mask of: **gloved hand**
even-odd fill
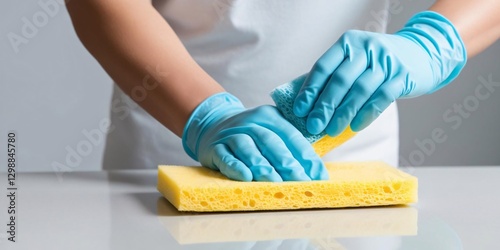
[[[339,135],[349,124],[354,131],[359,131],[365,128],[374,120],[393,102],[399,98],[414,97],[433,92],[441,88],[453,80],[459,73],[466,63],[466,53],[464,45],[455,28],[446,18],[436,12],[426,11],[416,15],[410,19],[403,29],[394,34],[384,34],[353,30],[346,32],[315,64],[306,79],[294,103],[293,112],[300,117],[307,117],[306,127],[309,133],[317,134],[325,130],[330,136]]]
[[[235,97],[227,93],[218,93],[206,99],[194,110],[185,127],[182,138],[184,149],[191,158],[198,161],[204,166],[219,171],[230,179],[242,181],[271,181],[275,182],[286,181],[328,180],[328,173],[323,163],[310,144],[298,130],[289,123],[274,106],[262,106],[252,109],[245,109],[242,103]]]

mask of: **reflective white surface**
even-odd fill
[[[465,168],[419,168],[411,170],[419,179],[419,202],[411,206],[393,207],[265,212],[211,213],[178,213],[156,190],[156,171],[132,171],[81,173],[65,173],[60,183],[54,173],[34,174],[19,174],[18,179],[18,214],[17,243],[8,242],[6,238],[7,205],[6,200],[6,174],[0,175],[0,186],[5,190],[0,197],[0,249],[218,249],[290,249],[294,250],[321,249],[498,249],[500,242],[500,167],[469,167]]]

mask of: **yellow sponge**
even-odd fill
[[[328,136],[330,135],[325,135],[321,138],[311,144],[315,152],[321,157],[335,148],[339,146],[356,135],[356,132],[352,131],[350,127],[349,127],[340,134],[334,137]]]
[[[354,162],[350,163],[326,163],[331,180],[325,181],[293,182],[242,182],[230,180],[219,173],[203,167],[159,166],[158,183],[158,189],[179,211],[194,211],[203,212],[226,211],[265,210],[280,210],[314,208],[354,207],[405,204],[417,202],[417,178],[381,162]]]

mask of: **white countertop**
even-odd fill
[[[318,249],[440,249],[500,249],[500,167],[423,167],[412,170],[412,174],[419,178],[419,202],[411,206],[369,208],[237,213],[178,213],[156,190],[156,171],[148,170],[107,172],[65,173],[60,182],[54,173],[20,173],[17,177],[17,221],[16,244],[7,240],[7,174],[0,174],[0,226],[0,249],[117,249],[121,250],[134,249],[287,249],[295,250]]]

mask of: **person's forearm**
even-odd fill
[[[500,0],[437,0],[430,10],[440,13],[449,19],[457,29],[463,41],[464,41],[467,52],[469,58],[481,52],[500,38]]]
[[[147,91],[147,97],[136,101],[149,113],[174,133],[181,136],[186,122],[194,108],[206,98],[216,93],[224,91],[222,87],[213,79],[194,61],[171,28],[153,7],[149,0],[87,0],[83,1],[71,1],[66,5],[78,36],[84,45],[119,86],[134,99],[133,88],[142,84],[145,78],[158,83],[154,89]]]

